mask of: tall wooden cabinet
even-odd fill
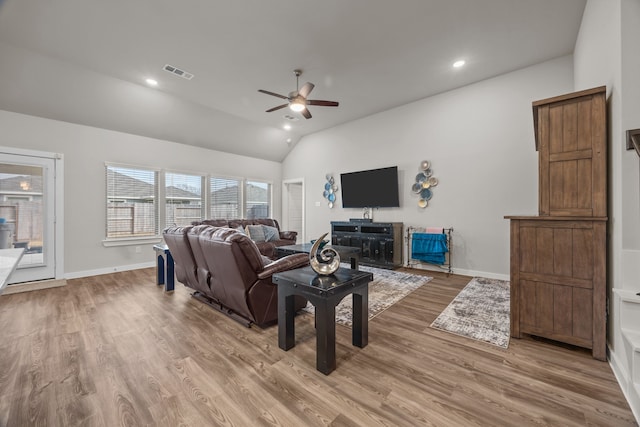
[[[606,87],[592,89],[538,101],[533,103],[536,149],[539,153],[539,216],[510,216],[511,262],[511,335],[516,338],[526,333],[592,349],[593,358],[606,361],[606,258],[607,188]]]

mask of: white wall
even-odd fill
[[[406,226],[445,226],[454,228],[453,262],[456,272],[506,278],[509,274],[509,224],[504,215],[536,215],[538,211],[537,200],[537,154],[534,145],[532,101],[573,91],[572,57],[564,57],[431,97],[303,138],[283,162],[283,179],[304,178],[306,187],[306,219],[307,237],[312,238],[330,230],[330,221],[362,217],[360,209],[342,209],[340,193],[335,208],[330,210],[321,196],[326,174],[332,172],[338,181],[340,173],[395,165],[399,168],[400,208],[379,209],[373,212],[373,221],[401,221]],[[431,160],[433,173],[440,180],[428,208],[422,209],[417,206],[417,196],[410,191],[422,159]]]
[[[610,281],[615,288],[640,288],[640,201],[640,160],[635,152],[626,150],[626,130],[640,128],[640,55],[637,48],[637,42],[640,38],[640,3],[636,0],[590,0],[585,9],[581,28],[574,53],[575,89],[579,90],[599,84],[607,84],[609,116],[610,196],[609,216],[610,220]]]
[[[636,0],[589,0],[586,6],[574,54],[575,85],[576,91],[597,84],[606,84],[610,96],[608,101],[609,137],[609,189],[610,193],[609,214],[609,300],[608,333],[609,360],[623,391],[628,398],[632,385],[631,371],[621,332],[620,300],[617,294],[618,289],[640,291],[640,161],[635,151],[626,151],[626,129],[640,128],[640,55],[637,48],[637,42],[640,38],[640,2]],[[633,399],[629,401],[637,417],[640,408],[633,406]],[[638,325],[624,325],[624,327],[637,329]]]
[[[281,204],[281,163],[236,155],[155,139],[31,116],[0,110],[0,146],[60,153],[64,155],[64,176],[65,277],[73,277],[110,271],[153,262],[154,254],[151,245],[143,246],[142,253],[136,254],[133,246],[105,248],[101,243],[105,236],[105,161],[162,168],[181,172],[214,173],[218,175],[244,177],[272,182],[274,194],[274,218],[280,218]]]
[[[617,282],[620,274],[622,257],[621,253],[623,216],[622,211],[622,185],[621,176],[622,160],[626,153],[622,136],[621,121],[622,94],[621,71],[621,55],[620,0],[589,0],[586,6],[574,53],[574,78],[575,90],[580,90],[595,86],[606,84],[608,97],[609,159],[609,207],[608,211],[610,236],[609,252],[610,266],[609,271],[610,283]]]
[[[621,114],[621,135],[616,136],[616,141],[623,149],[626,144],[626,130],[640,128],[640,52],[637,45],[640,40],[640,0],[623,0],[621,4],[622,33],[621,38],[621,81],[622,85]],[[631,289],[640,290],[640,159],[634,151],[625,151],[621,153],[622,219],[622,248],[624,256],[622,275],[622,287]]]
[[[0,109],[36,116],[140,135],[207,148],[215,147],[219,150],[266,159],[280,160],[289,149],[284,139],[297,136],[291,132],[269,126],[259,125],[221,111],[213,111],[209,108],[173,95],[173,89],[189,82],[175,77],[162,78],[158,88],[153,88],[105,75],[90,69],[77,66],[64,60],[16,47],[0,41]],[[254,145],[251,150],[243,151],[237,141],[253,141]],[[147,74],[140,70],[140,84]]]

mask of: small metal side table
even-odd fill
[[[335,340],[335,307],[346,295],[351,294],[353,299],[352,328],[352,344],[363,349],[368,343],[368,283],[373,280],[373,273],[345,268],[341,268],[331,275],[327,276],[318,275],[310,266],[274,274],[272,279],[274,283],[278,285],[278,344],[280,348],[286,351],[295,346],[294,309],[294,296],[298,295],[304,297],[315,306],[316,336],[316,369],[328,376],[336,367]]]
[[[174,261],[167,245],[163,244],[157,244],[152,247],[156,253],[156,269],[157,285],[164,285],[165,289],[165,292],[173,291],[175,284],[174,265]]]

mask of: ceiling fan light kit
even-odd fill
[[[288,106],[292,111],[301,113],[306,119],[310,119],[312,116],[307,107],[308,105],[337,107],[339,103],[335,101],[313,100],[306,99],[316,85],[309,82],[305,83],[300,89],[299,84],[299,77],[302,73],[302,71],[298,69],[293,71],[296,76],[296,90],[291,92],[286,96],[266,90],[258,89],[259,92],[263,93],[283,99],[287,99],[288,103],[276,106],[265,111],[267,112],[271,112],[279,110]]]
[[[303,100],[299,99],[295,98],[297,99],[292,100],[289,106],[290,109],[295,112],[300,112],[306,108],[306,102]]]

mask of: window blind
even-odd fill
[[[262,218],[269,218],[271,214],[271,184],[266,182],[254,181],[245,181],[245,188],[246,199],[245,208],[245,218],[249,219]]]
[[[199,175],[192,175],[166,172],[165,177],[165,227],[174,226],[188,226],[194,221],[201,221],[203,218],[203,212],[205,204],[203,188],[204,177]]]
[[[210,218],[215,219],[232,219],[241,218],[242,194],[242,181],[239,179],[215,177],[210,177],[210,189],[211,193],[210,202]]]
[[[155,170],[121,167],[106,164],[107,223],[106,238],[142,237],[158,235],[158,172]]]

